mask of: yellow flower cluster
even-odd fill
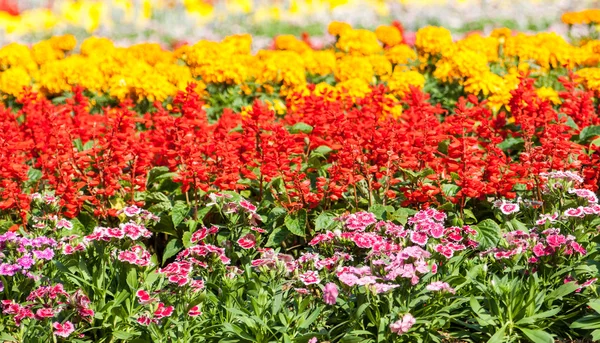
[[[577,12],[570,12],[564,13],[561,17],[562,22],[569,25],[586,24],[600,24],[600,9],[590,9]]]
[[[74,36],[56,36],[29,46],[13,43],[0,48],[0,96],[21,97],[28,86],[48,97],[60,96],[78,84],[92,92],[121,100],[146,101],[166,101],[193,81],[198,84],[197,92],[208,97],[207,85],[234,86],[247,95],[257,92],[272,94],[272,107],[281,112],[286,101],[294,106],[300,95],[318,94],[330,101],[356,100],[369,94],[375,85],[384,83],[389,89],[388,96],[396,100],[406,96],[412,87],[423,88],[426,83],[458,84],[465,93],[482,97],[495,112],[507,105],[524,72],[539,77],[555,69],[569,68],[581,76],[583,87],[600,92],[600,40],[590,40],[575,46],[555,33],[516,34],[505,28],[496,29],[488,36],[472,34],[454,42],[448,29],[430,26],[420,29],[416,34],[415,48],[403,43],[400,31],[395,26],[380,26],[374,31],[353,28],[346,23],[332,22],[327,30],[336,37],[335,43],[323,49],[314,49],[310,44],[291,35],[276,36],[270,49],[253,52],[251,35],[232,35],[220,41],[201,41],[169,51],[156,44],[140,44],[119,48],[109,39],[91,37],[78,46]],[[561,104],[556,90],[543,86],[537,90],[538,95],[556,105]],[[385,109],[386,115],[398,116],[402,109],[394,106]]]
[[[427,26],[417,31],[416,36],[415,44],[420,54],[427,56],[440,54],[452,46],[453,42],[451,33],[448,29],[441,27]]]

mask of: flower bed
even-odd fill
[[[319,48],[307,37],[277,36],[271,48],[252,53],[250,36],[231,36],[220,42],[203,41],[168,51],[152,44],[118,48],[108,39],[90,38],[78,46],[73,36],[57,36],[29,47],[13,43],[0,49],[0,211],[0,297],[1,301],[0,340],[26,342],[68,341],[73,342],[248,342],[513,341],[552,342],[556,339],[599,339],[600,302],[595,283],[598,277],[599,177],[598,41],[591,35],[572,42],[552,33],[521,34],[498,28],[488,37],[473,34],[454,42],[447,29],[429,26],[416,32],[414,47],[398,22],[369,32],[336,22],[328,26],[335,44]],[[564,17],[570,26],[597,20],[593,11]]]

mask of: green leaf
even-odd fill
[[[314,312],[313,312],[307,317],[305,321],[302,322],[299,326],[299,328],[304,329],[306,329],[317,319],[321,312],[322,308],[323,307],[319,307],[317,308],[316,308]]]
[[[313,131],[313,127],[312,126],[302,122],[298,122],[300,123],[297,123],[290,128],[290,132],[293,133],[298,133],[300,132],[305,133],[307,134],[312,132]]]
[[[416,211],[412,209],[408,208],[398,208],[394,213],[393,215],[394,219],[398,221],[401,225],[406,225],[407,221],[408,221],[408,217],[416,213]]]
[[[582,129],[580,133],[579,138],[580,143],[584,143],[591,138],[595,137],[596,136],[600,136],[600,126],[596,125],[594,126],[588,126]]]
[[[577,329],[600,329],[600,316],[596,315],[587,315],[577,320],[570,325],[570,328]]]
[[[43,175],[41,171],[37,169],[31,168],[30,168],[28,172],[28,181],[33,182],[35,182],[41,179],[42,175]]]
[[[175,228],[183,221],[188,214],[189,212],[189,208],[187,204],[185,202],[181,201],[177,201],[173,207],[171,211],[171,217],[173,224]]]
[[[567,295],[576,291],[580,286],[578,285],[574,282],[570,282],[565,284],[564,284],[548,294],[545,299],[547,301],[551,304],[553,300],[557,299],[561,299],[563,296]]]
[[[138,283],[137,270],[134,268],[133,268],[128,272],[126,281],[129,287],[133,290],[137,290],[138,288]]]
[[[600,299],[593,299],[586,304],[600,315]]]
[[[305,231],[307,219],[307,215],[306,210],[302,209],[298,211],[293,213],[288,213],[284,221],[286,228],[292,233],[298,236],[305,237]]]
[[[164,264],[166,260],[173,256],[174,256],[180,251],[184,248],[182,244],[179,240],[174,238],[169,241],[163,253],[162,263]]]
[[[319,214],[315,221],[315,230],[318,231],[325,231],[336,223],[334,220],[337,216],[338,215],[333,212],[329,211],[324,211]]]
[[[318,154],[325,155],[332,151],[332,149],[328,146],[322,145],[312,150],[312,152],[314,152]]]
[[[476,225],[475,229],[477,233],[476,239],[480,244],[481,249],[488,249],[496,246],[500,240],[501,236],[501,231],[499,226],[496,222],[491,219],[486,219]]]
[[[267,247],[276,247],[280,245],[287,237],[290,233],[285,227],[277,227],[270,234],[266,244]]]
[[[529,340],[535,343],[554,343],[554,340],[552,336],[548,333],[542,330],[534,330],[518,327],[525,335]]]
[[[0,333],[0,340],[4,342],[4,341],[9,342],[18,342],[16,341],[18,340],[7,333],[4,332]]]
[[[498,330],[487,342],[488,343],[500,343],[504,341],[505,335],[505,327],[507,326],[504,326]]]
[[[509,137],[499,144],[498,145],[499,148],[505,151],[510,150],[519,150],[524,143],[524,140],[521,138]]]
[[[147,181],[147,185],[151,185],[154,182],[164,178],[173,176],[177,173],[171,173],[169,172],[169,168],[164,166],[158,166],[160,167],[156,167],[152,168],[148,174]]]
[[[384,206],[380,204],[375,204],[370,207],[369,208],[369,212],[371,212],[375,215],[377,219],[382,220],[387,219],[386,214],[387,212],[391,212],[395,209],[391,206]]]
[[[538,320],[538,319],[551,317],[554,316],[560,312],[561,308],[562,307],[556,307],[556,308],[536,314],[533,315],[528,317],[523,318],[515,323],[515,324],[519,325],[530,324],[535,324]]]
[[[135,336],[136,336],[136,334],[123,331],[115,331],[114,330],[113,335],[115,338],[123,340],[127,340]]]
[[[446,184],[442,185],[442,190],[445,195],[450,196],[455,196],[458,191],[461,188],[457,185],[453,184]]]
[[[192,246],[191,240],[192,234],[192,232],[184,232],[182,238],[182,240],[184,248],[188,248]]]
[[[600,339],[600,329],[595,329],[597,330],[592,331],[591,336],[592,334],[592,340],[595,341],[599,341]]]

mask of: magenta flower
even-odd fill
[[[299,277],[300,279],[305,285],[316,284],[320,282],[320,279],[318,273],[314,271],[308,271],[303,274],[300,274]]]
[[[256,244],[256,237],[252,234],[249,233],[237,240],[238,245],[244,249],[249,249],[253,248]]]
[[[134,205],[130,206],[123,209],[123,213],[128,217],[132,217],[140,213],[141,211],[141,209]]]
[[[546,240],[547,240],[548,245],[552,247],[557,248],[566,243],[566,238],[564,235],[552,234],[553,235],[549,235]]]
[[[11,276],[12,276],[21,268],[17,265],[14,265],[6,263],[2,263],[1,265],[0,263],[0,275]]]
[[[327,283],[329,284],[326,284],[324,289],[323,298],[324,302],[329,305],[333,305],[336,303],[338,295],[338,288],[336,284],[332,283]]]
[[[64,322],[66,323],[61,324],[57,322],[53,323],[54,330],[54,334],[65,338],[70,336],[74,331],[75,330],[74,325],[69,321]]]
[[[583,207],[581,206],[577,208],[573,208],[567,209],[564,213],[564,215],[567,217],[577,217],[581,218],[585,216],[585,212]]]
[[[158,307],[154,313],[154,317],[158,319],[171,316],[174,310],[174,306],[165,306],[162,302],[158,304]]]
[[[199,309],[199,307],[198,305],[194,305],[188,312],[188,315],[191,317],[196,317],[202,315],[202,313]]]
[[[254,212],[257,210],[257,207],[248,201],[247,200],[244,200],[240,201],[240,206],[249,212],[253,213]]]
[[[501,212],[506,215],[508,215],[514,213],[519,212],[520,208],[518,204],[514,203],[504,202],[502,202],[499,207]]]
[[[37,320],[38,319],[50,318],[54,317],[54,311],[50,308],[41,308],[37,310],[35,314]]]

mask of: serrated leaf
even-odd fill
[[[177,227],[187,216],[190,210],[188,206],[185,202],[181,201],[177,201],[173,207],[171,211],[171,219],[174,227],[177,228]]]
[[[334,212],[326,211],[319,213],[319,215],[315,221],[315,230],[318,231],[324,231],[335,224],[336,223],[334,220],[337,216]]]
[[[182,238],[184,248],[188,248],[192,246],[191,240],[192,234],[192,232],[184,232]]]
[[[312,150],[312,152],[325,156],[326,155],[333,150],[333,149],[328,146],[322,145]]]
[[[166,260],[173,256],[174,256],[180,251],[183,249],[183,245],[181,243],[178,239],[171,239],[168,243],[163,253],[162,263],[164,264]]]
[[[588,126],[582,129],[580,133],[579,138],[580,143],[584,143],[585,142],[591,138],[598,136],[600,136],[600,126],[598,125],[591,125],[593,126]]]
[[[380,204],[374,204],[369,208],[369,212],[373,213],[377,219],[382,220],[387,219],[386,214],[387,212],[391,212],[395,209],[391,206],[384,206]]]
[[[505,151],[510,150],[518,150],[524,144],[524,140],[522,138],[508,137],[502,142],[497,145],[498,147],[499,148]]]
[[[312,132],[313,131],[313,127],[312,126],[302,122],[300,122],[295,124],[290,128],[290,132],[292,133],[296,133],[300,132],[305,133],[307,134]]]
[[[28,171],[28,181],[31,182],[35,182],[41,179],[42,175],[43,175],[41,171],[37,169],[31,168]]]
[[[501,236],[501,231],[499,226],[496,222],[491,219],[485,219],[476,225],[475,229],[477,232],[476,240],[479,242],[481,249],[488,249],[496,246],[500,240]]]
[[[284,221],[286,228],[292,233],[298,236],[305,237],[305,231],[307,219],[307,215],[306,210],[302,209],[292,213],[288,213]]]
[[[287,237],[290,233],[286,228],[282,227],[277,227],[270,234],[266,244],[267,247],[276,247],[280,245]]]

